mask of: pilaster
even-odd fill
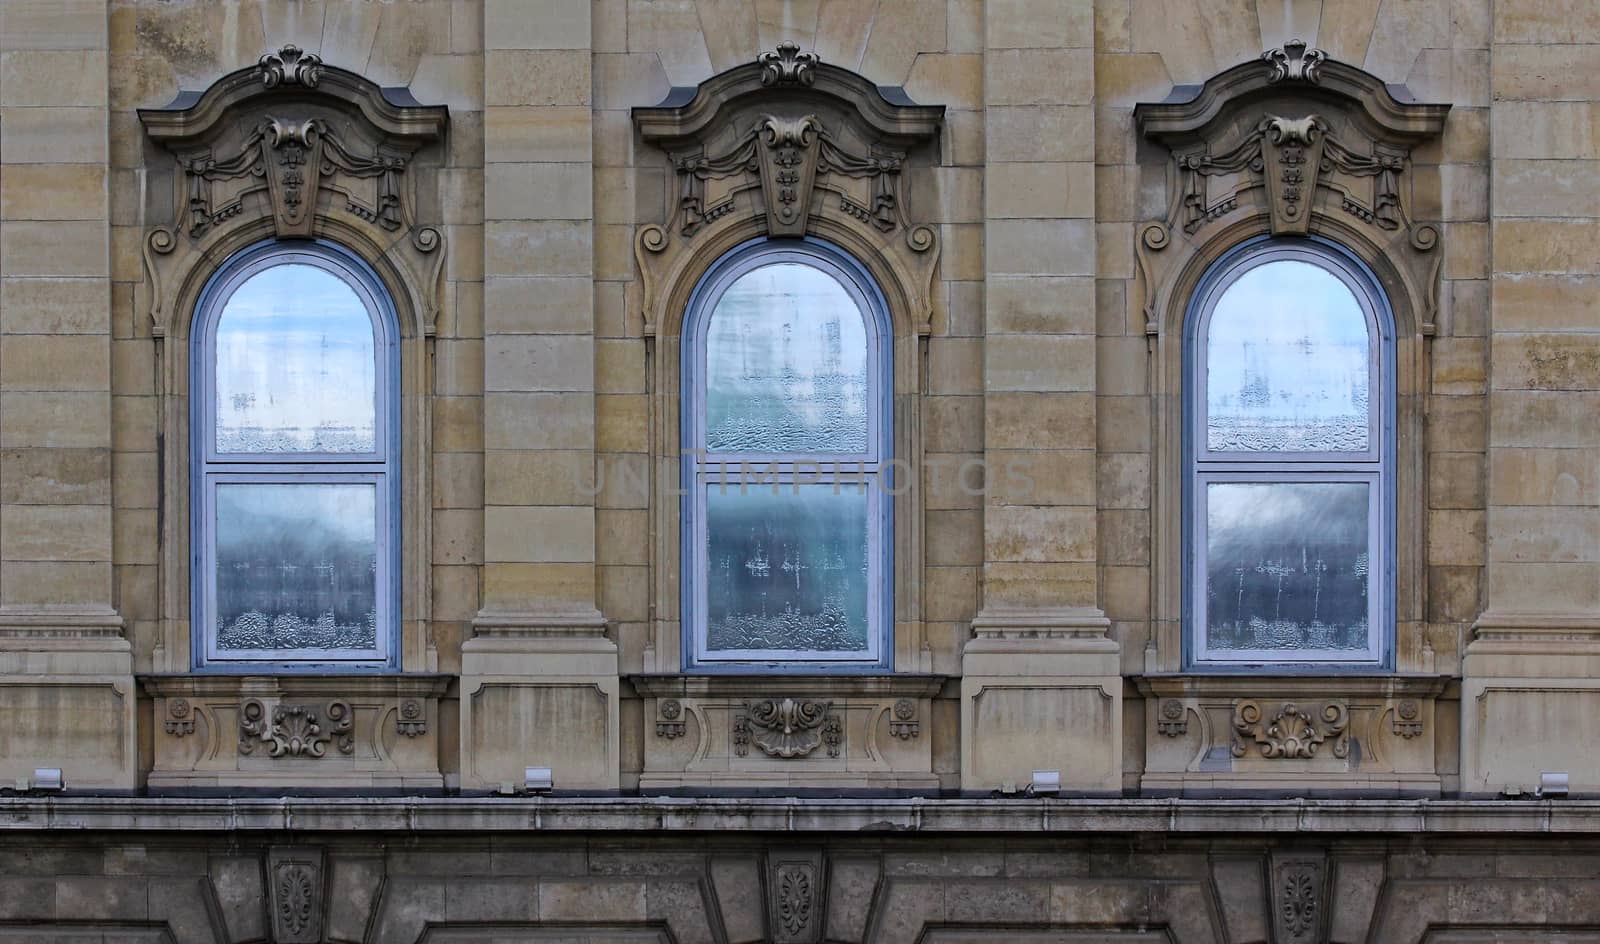
[[[524,766],[551,766],[556,789],[606,789],[618,786],[618,653],[596,604],[594,260],[591,6],[586,2],[527,3],[522,0],[487,0],[484,6],[485,64],[485,339],[484,394],[485,502],[482,608],[474,622],[475,636],[463,645],[461,699],[463,789],[484,789],[520,780]]]
[[[135,786],[134,693],[131,652],[115,602],[112,575],[112,420],[117,408],[110,385],[112,256],[108,175],[108,17],[105,0],[75,0],[65,4],[7,3],[0,12],[0,103],[6,139],[0,218],[0,471],[0,710],[9,733],[0,758],[0,784],[28,778],[36,767],[61,767],[70,787],[129,790]],[[28,146],[9,147],[13,135]]]
[[[1087,0],[1058,0],[1036,8],[1036,15],[1069,28],[1042,32],[1017,31],[1004,4],[986,7],[984,63],[985,134],[984,551],[982,606],[963,654],[962,713],[962,783],[967,790],[1026,783],[1032,768],[1059,768],[1066,788],[1091,791],[1120,789],[1121,682],[1117,647],[1098,604],[1096,571],[1094,278],[1097,264],[1094,211],[1093,18]]]
[[[1490,108],[1492,204],[1489,257],[1492,310],[1487,431],[1489,462],[1485,604],[1463,658],[1461,788],[1466,795],[1535,788],[1542,770],[1568,771],[1572,792],[1600,790],[1600,755],[1579,745],[1593,745],[1594,720],[1600,711],[1600,516],[1593,487],[1600,442],[1592,419],[1600,385],[1600,329],[1595,325],[1593,299],[1600,263],[1594,240],[1600,221],[1594,201],[1551,197],[1565,187],[1592,185],[1596,146],[1569,133],[1582,91],[1538,76],[1571,74],[1562,64],[1592,59],[1600,50],[1592,32],[1576,31],[1573,45],[1552,45],[1547,6],[1533,0],[1505,0],[1494,5]]]

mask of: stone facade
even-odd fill
[[[62,768],[66,796],[0,797],[0,941],[1341,942],[1600,941],[1595,809],[1600,780],[1600,443],[1590,419],[1600,388],[1600,13],[1577,0],[0,0],[0,783],[27,794],[36,767]],[[854,256],[883,291],[892,325],[893,454],[907,481],[894,509],[890,672],[685,673],[679,488],[682,325],[694,286],[716,259],[748,239],[822,238]],[[1198,672],[1184,659],[1184,326],[1206,268],[1244,240],[1271,236],[1335,241],[1375,275],[1395,315],[1394,627],[1383,671]],[[191,324],[210,276],[248,245],[310,236],[341,245],[372,267],[398,318],[398,652],[383,673],[195,671],[189,453]],[[515,797],[530,766],[550,766],[557,798]],[[1532,796],[1544,771],[1566,771],[1575,800]],[[1059,769],[1065,800],[1025,795],[1038,769]],[[772,733],[797,712],[811,734]],[[1285,141],[1313,160],[1285,170]]]

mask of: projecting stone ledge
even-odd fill
[[[1156,833],[1369,833],[1399,835],[1438,833],[1600,833],[1600,800],[1297,800],[907,798],[889,799],[594,797],[428,798],[226,798],[0,797],[0,831],[73,830],[160,832],[249,831],[405,832],[420,833],[524,831],[561,832],[704,831],[727,830],[823,832]]]

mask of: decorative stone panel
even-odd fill
[[[641,790],[719,786],[772,786],[844,788],[927,789],[939,785],[933,770],[930,740],[917,734],[918,718],[925,717],[946,678],[928,675],[862,676],[691,676],[637,675],[628,677],[636,693],[644,699],[646,716],[656,718],[653,733],[646,732]]]
[[[148,676],[139,678],[145,693],[154,697],[156,717],[164,720],[154,734],[154,764],[148,780],[152,790],[189,787],[264,786],[437,789],[444,785],[438,762],[437,727],[428,721],[438,717],[439,703],[451,680],[439,675],[262,676]]]
[[[1145,675],[1132,678],[1146,705],[1145,758],[1140,789],[1154,795],[1240,790],[1289,792],[1355,790],[1437,795],[1442,787],[1436,764],[1436,711],[1451,710],[1449,702],[1439,705],[1450,679],[1435,674],[1380,677],[1332,676]]]
[[[932,162],[944,111],[943,106],[915,105],[899,88],[884,88],[786,42],[756,60],[718,74],[694,88],[677,88],[659,105],[633,109],[633,120],[645,143],[662,150],[674,182],[664,222],[644,224],[636,234],[636,253],[643,279],[642,308],[646,334],[655,334],[667,319],[681,316],[682,304],[701,270],[732,245],[749,238],[822,236],[841,243],[877,273],[887,292],[903,289],[900,307],[925,334],[932,312],[931,281],[939,254],[936,228],[920,223],[907,203],[908,175]],[[896,277],[883,279],[885,266]]]
[[[439,280],[444,254],[434,179],[436,161],[419,160],[418,151],[442,139],[448,118],[445,106],[423,106],[404,89],[383,89],[368,80],[290,45],[261,57],[257,66],[228,73],[203,92],[183,92],[167,107],[138,111],[147,136],[169,154],[169,160],[151,164],[146,218],[163,221],[148,232],[144,245],[145,278],[142,311],[154,336],[166,335],[174,319],[187,317],[196,290],[220,257],[254,239],[330,237],[399,265],[417,292],[419,322],[430,332],[438,309]]]

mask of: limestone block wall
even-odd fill
[[[788,43],[944,112],[936,138],[905,170],[907,214],[938,235],[927,328],[898,338],[905,456],[916,464],[895,584],[897,682],[785,681],[783,691],[852,706],[866,743],[920,739],[875,770],[890,782],[990,791],[1049,767],[1081,772],[1083,791],[1140,790],[1152,768],[1169,790],[1315,785],[1420,784],[1424,791],[1495,793],[1571,766],[1576,787],[1600,790],[1600,775],[1567,749],[1588,742],[1600,689],[1600,502],[1591,406],[1600,384],[1595,125],[1600,24],[1574,0],[185,0],[6,0],[0,19],[0,700],[16,723],[0,742],[0,781],[59,757],[87,788],[138,789],[160,757],[183,757],[196,743],[163,745],[175,698],[238,702],[246,683],[188,683],[187,498],[172,493],[179,343],[162,337],[149,309],[151,229],[165,225],[172,157],[149,139],[136,112],[204,88],[288,43],[450,114],[418,203],[445,238],[432,335],[416,337],[405,396],[425,419],[405,430],[422,494],[406,513],[405,671],[425,683],[253,688],[261,698],[363,697],[372,718],[421,697],[436,755],[407,777],[490,791],[542,757],[583,771],[577,789],[634,789],[645,769],[708,733],[659,712],[671,692],[699,692],[718,707],[760,694],[759,679],[734,692],[669,677],[679,673],[678,546],[662,529],[661,482],[675,482],[676,389],[661,385],[667,348],[653,332],[637,236],[676,207],[677,175],[631,114]],[[1401,409],[1415,419],[1397,454],[1413,487],[1398,499],[1396,678],[1345,683],[1335,674],[1184,679],[1178,654],[1182,585],[1175,498],[1182,460],[1162,438],[1161,333],[1140,268],[1140,226],[1167,213],[1170,152],[1137,132],[1133,110],[1296,39],[1450,111],[1442,132],[1409,155],[1410,218],[1438,224],[1437,268],[1410,303],[1433,318],[1398,346],[1414,380]],[[1337,701],[1361,720],[1357,759],[1261,762],[1199,776],[1204,758],[1230,747],[1237,702]],[[1170,699],[1194,731],[1154,716]],[[194,736],[232,738],[227,715]],[[571,732],[551,731],[549,717],[580,718]]]

